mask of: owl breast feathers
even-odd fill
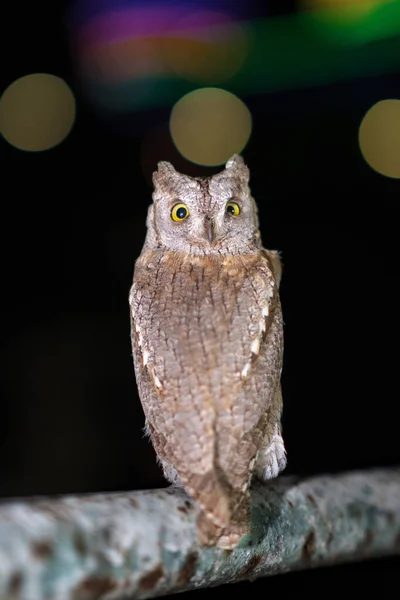
[[[276,476],[286,463],[280,424],[282,405],[280,387],[283,347],[282,317],[278,291],[281,269],[278,253],[262,249],[258,227],[257,209],[248,187],[249,172],[241,157],[235,156],[227,164],[224,171],[208,178],[193,178],[177,173],[169,163],[160,163],[154,177],[155,188],[147,222],[148,232],[141,255],[136,263],[130,298],[133,354],[137,384],[146,419],[146,427],[166,476],[172,483],[182,485],[200,509],[197,522],[200,543],[233,548],[250,529],[249,484],[254,473],[264,479]]]

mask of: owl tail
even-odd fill
[[[235,513],[232,516],[232,518],[228,525],[224,528],[218,526],[209,519],[202,510],[199,515],[196,522],[197,528],[197,533],[200,544],[211,546],[217,546],[221,548],[230,550],[236,547],[242,538],[250,532],[250,506],[249,499],[245,498],[242,502]]]
[[[207,519],[218,527],[223,528],[230,522],[232,513],[232,500],[229,487],[222,482],[215,471],[210,471],[203,475],[191,475],[186,486],[188,491]]]
[[[233,514],[230,523],[223,531],[217,542],[218,547],[226,549],[232,549],[239,544],[239,543],[244,536],[250,533],[251,521],[251,516],[250,499],[248,494],[243,496],[243,497],[239,505]]]
[[[223,484],[215,474],[210,473],[202,477],[204,485],[195,486],[192,497],[201,509],[197,519],[197,530],[199,542],[204,545],[217,546],[228,549],[234,548],[244,535],[248,534],[250,529],[250,504],[248,492],[244,493],[235,491]],[[195,483],[200,485],[200,480]]]

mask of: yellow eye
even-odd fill
[[[189,215],[189,210],[187,206],[183,203],[179,203],[175,205],[174,205],[171,211],[171,217],[173,221],[178,222],[185,220]]]
[[[239,205],[235,202],[228,202],[226,206],[226,212],[231,215],[234,216],[238,216],[240,213],[240,209]]]

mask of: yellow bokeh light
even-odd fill
[[[233,154],[241,152],[247,143],[251,133],[251,115],[245,104],[235,95],[222,89],[216,88],[202,88],[187,94],[176,103],[172,111],[170,119],[170,129],[173,140],[180,153],[190,161],[201,165],[214,166],[225,163]]]
[[[69,133],[73,125],[75,117],[75,98],[65,81],[53,75],[44,73],[35,73],[20,78],[12,83],[4,92],[0,100],[0,132],[8,142],[19,149],[29,151],[43,151],[58,145]]]
[[[377,172],[388,177],[396,178],[400,178],[400,100],[396,99],[387,99],[379,102],[372,106],[363,119],[359,131],[359,143],[362,154],[367,163]]]

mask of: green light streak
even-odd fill
[[[326,41],[342,44],[364,44],[382,38],[394,37],[400,34],[400,0],[375,0],[378,4],[369,6],[359,2],[354,5],[342,5],[307,12],[300,16],[316,31],[318,35],[324,36]]]
[[[256,22],[252,24],[253,38],[252,51],[240,72],[230,82],[231,91],[258,93],[326,84],[351,78],[395,71],[400,68],[400,1],[377,8],[358,24],[321,22],[315,11],[268,21]],[[328,28],[332,35],[327,35]]]

